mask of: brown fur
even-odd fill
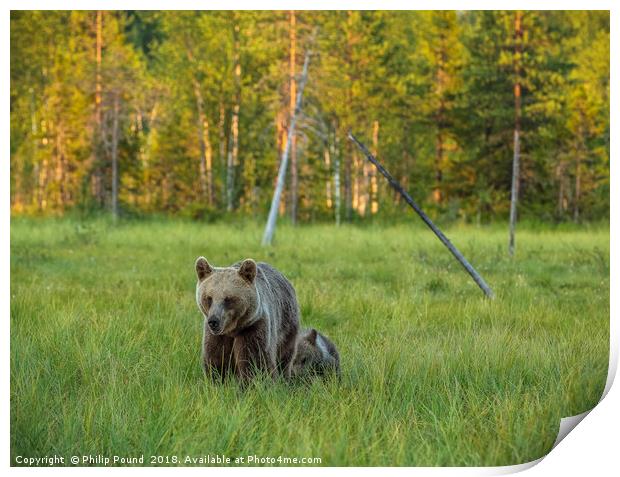
[[[224,268],[212,267],[203,256],[196,260],[197,283],[196,298],[198,306],[205,318],[204,322],[202,359],[205,373],[210,374],[214,371],[222,377],[232,373],[247,383],[257,369],[273,375],[278,371],[288,377],[290,364],[294,353],[296,340],[299,329],[299,309],[294,289],[288,280],[278,271],[266,263],[255,263],[251,258]]]
[[[291,375],[297,377],[311,375],[325,375],[331,372],[335,372],[336,376],[340,376],[340,360],[338,351],[332,341],[315,329],[304,329],[298,336],[296,348],[296,352],[291,365]]]

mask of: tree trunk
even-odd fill
[[[144,192],[140,193],[140,192],[131,195],[134,206],[142,205],[146,204],[146,200],[148,188],[146,172],[147,168],[146,147],[145,148],[146,136],[144,129],[144,114],[141,108],[138,108],[136,112],[135,125],[136,123],[136,134],[139,146],[138,153],[138,158],[140,163],[142,188]]]
[[[212,148],[209,136],[209,125],[208,121],[204,115],[202,128],[203,136],[203,142],[205,145],[205,161],[207,177],[207,191],[208,203],[211,207],[214,203],[214,196],[213,173],[213,164],[212,166],[213,159]]]
[[[303,69],[296,100],[296,104],[294,113],[290,121],[286,146],[281,158],[276,185],[274,192],[267,222],[262,241],[262,245],[269,245],[272,243],[273,235],[275,231],[276,221],[281,196],[284,185],[289,154],[290,154],[291,137],[294,135],[297,118],[301,110],[301,105],[303,92],[307,78],[308,68],[310,57],[310,52],[308,51],[305,58]]]
[[[564,215],[566,201],[565,178],[565,166],[564,161],[560,160],[556,170],[557,170],[558,190],[557,213],[557,218],[562,219]]]
[[[41,213],[46,207],[46,198],[45,200],[48,171],[48,162],[47,158],[43,159],[43,160],[38,172],[38,192],[37,194],[38,208]]]
[[[515,116],[514,138],[513,155],[512,179],[509,228],[509,254],[513,257],[515,250],[515,229],[517,217],[517,208],[519,189],[520,137],[521,103],[521,87],[520,80],[521,70],[522,41],[523,35],[521,22],[522,18],[522,13],[518,10],[515,14],[515,22],[514,39],[515,43],[514,58],[514,64],[515,80],[514,84]]]
[[[234,207],[234,175],[235,159],[237,148],[238,124],[238,116],[236,113],[238,106],[236,105],[233,110],[230,138],[230,142],[227,159],[226,190],[226,195],[227,211],[232,211]]]
[[[286,146],[286,140],[287,136],[285,124],[285,111],[279,110],[276,117],[276,131],[277,139],[276,137],[277,147],[277,157],[281,158],[283,153]],[[286,206],[287,200],[280,200],[279,211],[280,216],[283,216],[286,212]],[[286,186],[284,186],[282,194],[286,196]],[[277,174],[274,183],[274,189],[277,182]]]
[[[333,130],[333,139],[332,143],[333,151],[332,155],[334,158],[334,187],[335,217],[336,225],[339,226],[341,222],[341,199],[340,176],[340,158],[338,144],[337,127],[338,126],[334,125]]]
[[[213,204],[213,185],[212,162],[212,148],[209,136],[209,124],[204,109],[204,103],[199,82],[194,78],[194,91],[196,102],[198,117],[198,124],[200,151],[200,183],[202,195],[207,198],[207,202],[211,207]]]
[[[579,206],[581,191],[581,151],[579,151],[576,156],[575,179],[575,183],[573,219],[576,223],[579,219]]]
[[[104,205],[104,192],[101,155],[101,144],[103,140],[102,113],[102,58],[103,36],[103,11],[97,9],[96,16],[96,50],[95,54],[96,58],[95,105],[95,142],[93,154],[93,183],[94,195],[100,207]]]
[[[118,206],[118,193],[119,185],[118,162],[118,143],[119,139],[118,135],[119,131],[119,93],[117,92],[114,97],[113,116],[112,141],[111,148],[112,174],[112,212],[114,220],[117,220],[119,215]]]
[[[43,159],[39,168],[38,167],[37,182],[37,196],[38,208],[40,212],[45,211],[47,204],[47,188],[49,181],[50,174],[49,171],[48,151],[49,137],[51,129],[51,122],[46,119],[43,119],[41,125],[43,137],[42,138],[42,144],[45,146],[42,154]],[[48,102],[46,99],[45,104],[45,109],[44,118],[49,117],[49,111]]]
[[[580,210],[579,210],[581,191],[581,165],[585,150],[584,125],[584,115],[583,111],[580,111],[579,140],[579,147],[577,148],[575,162],[575,181],[574,192],[573,215],[573,219],[576,223],[579,219]]]
[[[47,155],[45,155],[43,160],[41,166],[37,168],[37,198],[38,208],[40,212],[44,211],[46,207],[47,203],[46,198],[46,192],[48,180],[49,171],[48,170],[48,162]]]
[[[353,11],[347,11],[347,26],[345,52],[347,75],[346,100],[346,109],[347,113],[344,131],[345,136],[351,128],[353,120],[352,103],[353,105],[353,92],[352,88],[353,82],[353,61],[352,57],[353,41],[353,36],[352,32],[353,26]],[[351,145],[348,140],[345,146],[344,169],[344,189],[345,211],[345,220],[349,222],[352,220],[353,201],[352,152]]]
[[[30,103],[31,111],[31,145],[32,149],[31,154],[31,159],[34,164],[34,169],[35,187],[27,187],[28,195],[27,203],[31,204],[35,198],[38,181],[38,163],[37,152],[39,147],[38,130],[38,123],[37,119],[34,89],[30,87],[31,99]],[[31,193],[35,190],[35,194]]]
[[[204,141],[203,124],[202,99],[199,90],[199,86],[197,86],[197,82],[194,82],[194,91],[197,107],[198,115],[197,113],[198,133],[200,150],[199,169],[199,182],[202,199],[206,198],[207,194],[206,163],[205,154],[206,147]]]
[[[143,172],[145,192],[145,202],[149,209],[152,201],[151,167],[150,162],[150,156],[152,148],[153,135],[154,126],[157,119],[158,111],[158,104],[156,101],[149,114],[148,119],[149,132],[146,137],[146,141],[143,150]]]
[[[197,128],[199,139],[200,152],[199,171],[199,179],[202,198],[207,200],[208,205],[212,206],[214,202],[213,191],[212,152],[212,148],[209,131],[209,123],[205,111],[204,101],[200,83],[192,71],[192,79],[194,95],[196,103],[197,119]],[[186,52],[189,62],[193,65],[195,62],[192,46],[188,39],[186,42]]]
[[[222,100],[219,105],[219,116],[218,127],[219,145],[219,163],[220,171],[226,171],[226,133],[225,129],[226,115],[225,105]],[[226,192],[225,187],[223,187],[224,195],[222,201],[224,204],[226,201]],[[221,184],[225,184],[225,176],[224,178]]]
[[[352,169],[353,167],[352,176],[352,210],[355,210],[359,215],[360,209],[359,192],[360,186],[359,159],[358,154],[354,151],[352,155]]]
[[[344,189],[345,211],[345,220],[351,221],[352,217],[352,187],[351,154],[351,148],[347,142],[344,169]]]
[[[55,142],[56,170],[55,178],[58,185],[57,200],[57,204],[63,211],[65,207],[65,184],[66,176],[65,165],[64,142],[64,133],[62,125],[59,123],[56,127]]]
[[[296,22],[295,11],[291,10],[289,14],[289,38],[290,42],[289,57],[289,80],[290,84],[289,107],[289,117],[292,118],[295,110],[296,94],[296,79],[295,75],[296,65]],[[298,170],[297,157],[296,136],[292,134],[290,151],[291,159],[291,188],[290,192],[291,210],[291,221],[294,226],[297,222],[298,204]]]
[[[436,115],[436,144],[435,167],[435,187],[433,193],[433,198],[436,204],[442,203],[443,197],[443,174],[444,152],[444,134],[446,107],[444,93],[447,73],[445,69],[447,60],[445,37],[442,33],[440,36],[439,49],[437,59],[436,84],[436,93],[439,100],[439,106]]]
[[[442,168],[443,158],[443,140],[442,133],[439,127],[436,136],[436,144],[435,167],[435,187],[433,193],[433,198],[435,203],[439,204],[442,200],[442,193],[441,188],[443,176]]]
[[[379,208],[378,197],[378,184],[376,174],[376,169],[373,167],[371,167],[369,172],[370,176],[370,196],[371,208],[370,210],[373,215],[377,213]],[[375,120],[373,123],[373,154],[376,158],[378,155],[379,126],[379,121]]]
[[[370,201],[370,168],[368,162],[363,160],[363,158],[359,158],[359,183],[358,208],[360,216],[365,217]]]
[[[327,140],[324,145],[324,157],[325,167],[327,172],[326,189],[325,188],[326,196],[326,206],[328,210],[331,209],[333,204],[332,199],[331,180],[332,182],[331,171],[331,164],[330,149],[329,140]]]
[[[240,99],[241,73],[239,36],[240,28],[239,24],[236,20],[233,31],[234,41],[233,61],[234,67],[234,81],[235,85],[234,102],[231,129],[231,146],[229,151],[227,167],[227,211],[232,211],[234,207],[234,178],[235,168],[238,164],[238,146]]]

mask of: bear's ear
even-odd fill
[[[197,259],[195,263],[195,267],[198,279],[201,282],[211,274],[214,270],[205,258],[201,256]]]
[[[250,259],[245,259],[242,263],[238,271],[239,275],[245,280],[252,285],[256,276],[257,270],[257,266],[254,260]]]
[[[317,337],[318,337],[316,329],[310,329],[306,336],[306,339],[310,344],[315,345],[316,345]]]

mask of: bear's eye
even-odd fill
[[[207,296],[205,300],[205,303],[207,308],[211,307],[212,303],[212,298],[211,296]]]
[[[226,297],[224,300],[224,305],[227,307],[229,307],[235,304],[236,300],[236,298],[234,297]]]

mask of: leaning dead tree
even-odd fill
[[[431,220],[422,210],[412,198],[382,165],[377,160],[359,140],[349,132],[348,136],[359,148],[367,158],[388,181],[391,186],[397,191],[422,219],[465,269],[488,298],[495,298],[491,289],[484,280],[473,267]]]
[[[276,183],[267,222],[265,228],[262,241],[262,245],[271,245],[275,231],[277,215],[285,180],[287,166],[296,126],[297,119],[301,111],[302,96],[307,79],[309,62],[311,54],[310,48],[306,53],[301,77],[299,82],[295,106],[290,123],[288,131],[286,145],[282,154]]]

